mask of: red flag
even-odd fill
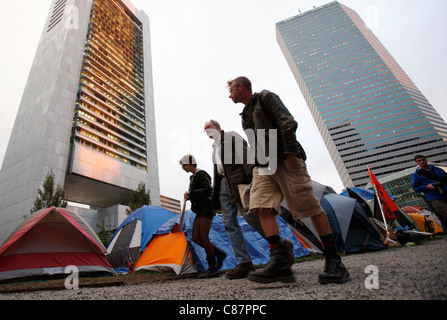
[[[368,171],[370,176],[371,182],[373,186],[376,191],[376,195],[379,199],[380,203],[381,203],[383,212],[387,221],[385,222],[391,223],[396,220],[396,218],[393,212],[400,210],[394,202],[375,176],[372,172],[368,165]]]

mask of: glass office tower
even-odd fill
[[[111,157],[142,170],[147,171],[147,154],[145,115],[143,45],[143,36],[141,22],[134,17],[130,16],[114,3],[109,1],[95,1],[92,6],[91,18],[88,28],[88,34],[82,61],[80,81],[75,110],[73,138],[74,142],[87,146]]]
[[[412,157],[417,153],[423,153],[433,162],[447,161],[447,125],[407,75],[362,20],[356,12],[337,2],[333,2],[276,23],[277,39],[317,125],[345,187],[355,186],[364,187],[369,181],[368,164],[377,177],[385,176],[416,165]]]
[[[21,101],[0,174],[0,243],[23,220],[23,216],[30,213],[38,189],[48,173],[55,173],[55,183],[64,186],[66,200],[86,204],[96,209],[106,208],[119,204],[126,204],[130,198],[130,190],[135,190],[142,181],[150,191],[152,204],[160,205],[158,166],[155,124],[149,19],[145,13],[136,9],[128,0],[54,0],[50,9]]]

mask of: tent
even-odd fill
[[[375,194],[374,190],[357,187],[349,187],[340,194],[341,195],[345,196],[352,197],[352,193],[351,192],[360,196],[364,199],[366,200],[370,200],[374,199]],[[390,194],[390,196],[392,200],[396,200],[398,198]]]
[[[414,221],[421,231],[426,232],[430,232],[436,234],[443,234],[442,226],[441,222],[438,217],[431,212],[421,207],[407,206],[402,208],[401,209],[409,215]]]
[[[146,250],[142,254],[135,266],[135,271],[143,270],[166,271],[173,270],[176,274],[181,275],[185,274],[196,273],[197,271],[187,240],[183,232],[173,231],[175,232],[157,235],[149,244]]]
[[[380,212],[380,206],[374,191],[373,190],[365,189],[354,187],[350,187],[340,194],[342,195],[356,199],[361,205],[368,217],[375,219],[375,221],[382,222],[383,218]],[[396,219],[393,224],[398,227],[406,227],[409,229],[414,229],[420,231],[418,226],[409,214],[405,210],[399,209],[393,212]],[[393,201],[398,198],[392,195],[389,195]]]
[[[186,210],[184,224],[182,232],[177,231],[180,215],[178,215],[167,222],[156,231],[156,235],[147,247],[135,266],[135,271],[146,270],[164,270],[169,267],[178,274],[185,274],[199,271],[202,272],[208,269],[205,252],[203,248],[191,241],[193,222],[195,218],[195,213],[190,210]],[[254,264],[265,264],[269,261],[270,257],[267,241],[246,222],[242,217],[237,217]],[[221,215],[217,214],[214,218],[209,235],[211,242],[223,250],[227,253],[227,257],[223,262],[222,270],[232,269],[236,267],[237,263],[229,240],[224,228]],[[280,232],[283,237],[291,240],[294,246],[294,253],[297,258],[309,255],[310,252],[305,243],[302,243],[282,218],[278,217],[278,223],[280,227]]]
[[[112,237],[107,247],[107,259],[117,273],[128,273],[129,264],[136,263],[157,230],[161,226],[167,221],[177,215],[167,209],[156,206],[143,206],[132,213],[123,221]]]
[[[352,253],[366,251],[372,251],[381,250],[386,248],[381,239],[380,235],[371,222],[359,202],[354,199],[331,193],[323,194],[320,203],[325,211],[335,236],[335,240],[338,250],[347,253]]]
[[[88,224],[76,213],[60,208],[52,207],[38,211],[27,217],[21,225],[17,228],[0,248],[0,280],[4,280],[66,274],[65,270],[67,266],[76,266],[80,273],[113,273],[113,269],[107,261],[105,257],[106,250],[97,236]]]
[[[380,235],[371,222],[359,201],[351,198],[336,194],[332,188],[325,186],[314,181],[312,181],[314,193],[326,214],[330,224],[338,251],[349,253],[380,250],[386,248],[381,241]],[[309,238],[313,238],[313,242],[319,245],[319,237],[314,226],[311,218],[307,218],[303,219],[299,222],[294,222],[285,202],[282,202],[283,209],[282,216],[291,224],[295,227],[301,229]]]

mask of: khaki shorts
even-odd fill
[[[289,167],[284,160],[279,162],[275,173],[271,175],[263,175],[258,172],[263,168],[254,167],[253,174],[253,180],[250,192],[250,211],[252,212],[259,208],[274,208],[279,214],[281,202],[285,199],[289,210],[295,220],[313,216],[320,214],[323,210],[318,200],[313,192],[311,180],[308,174],[305,162],[300,158],[300,170]]]

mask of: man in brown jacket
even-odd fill
[[[241,202],[238,189],[238,184],[250,184],[252,177],[251,171],[253,166],[247,163],[247,144],[245,140],[235,132],[224,132],[217,121],[211,120],[206,122],[204,128],[207,135],[214,140],[213,149],[214,176],[213,180],[212,205],[212,210],[221,210],[223,223],[233,249],[237,263],[236,268],[227,272],[225,276],[229,279],[238,279],[245,278],[249,272],[255,270],[240,226],[238,222],[237,217],[241,209]],[[251,226],[263,236],[263,231],[257,216],[253,215],[243,216]]]
[[[276,216],[279,212],[281,203],[284,198],[294,219],[311,217],[322,242],[325,259],[325,265],[324,272],[318,278],[320,283],[342,283],[347,281],[350,277],[338,254],[332,236],[332,232],[327,217],[313,191],[311,181],[306,168],[306,154],[296,138],[297,123],[277,95],[264,89],[259,93],[253,93],[250,80],[245,77],[239,77],[233,80],[228,81],[229,97],[236,103],[243,103],[245,107],[242,112],[242,126],[247,134],[250,147],[255,149],[255,165],[250,196],[250,211],[256,213],[259,217],[270,247],[270,260],[263,270],[249,273],[248,279],[256,282],[267,283],[278,281],[289,282],[296,281],[287,257],[287,251],[280,239],[279,231]],[[263,161],[267,156],[268,162]]]

